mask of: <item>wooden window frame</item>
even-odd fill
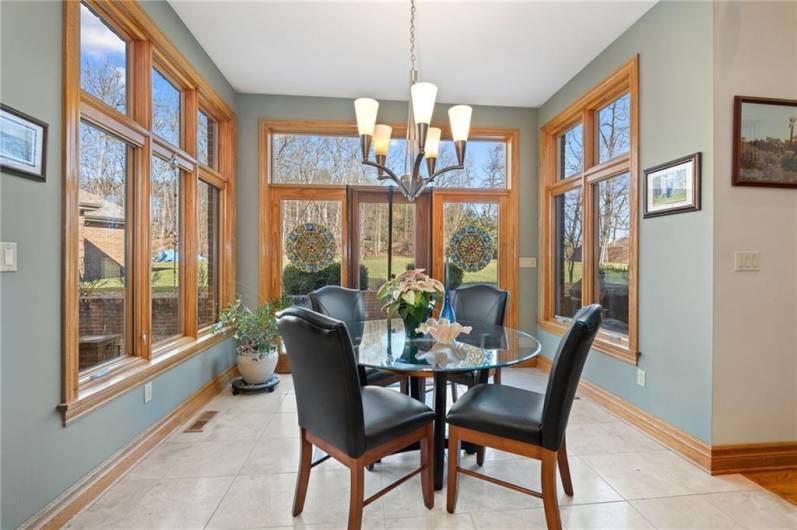
[[[152,157],[157,156],[174,161],[180,169],[181,199],[181,252],[183,256],[195,256],[197,247],[196,188],[200,178],[219,188],[219,302],[221,306],[234,300],[235,282],[235,113],[169,41],[136,1],[84,0],[84,4],[127,41],[127,112],[122,114],[81,89],[80,36],[80,1],[66,0],[64,4],[64,139],[64,249],[62,401],[58,406],[65,425],[230,336],[229,330],[214,335],[209,326],[197,330],[197,262],[191,259],[181,261],[181,335],[167,340],[153,348],[150,343],[151,307],[149,228],[150,174]],[[82,120],[124,140],[132,152],[129,179],[131,225],[128,230],[132,266],[129,270],[129,314],[127,355],[81,373],[79,369],[79,170],[80,166],[79,127]],[[173,146],[151,131],[151,71],[154,66],[181,90],[181,146]],[[218,123],[218,169],[201,166],[196,162],[197,111],[201,103],[204,112]]]
[[[304,134],[350,136],[356,138],[358,134],[356,124],[352,122],[313,120],[272,120],[262,119],[259,128],[259,244],[259,297],[261,302],[280,295],[279,266],[280,240],[278,210],[274,210],[279,200],[298,189],[310,194],[333,190],[343,196],[345,216],[347,185],[300,185],[272,183],[272,139],[275,134]],[[502,189],[464,188],[435,188],[432,195],[432,203],[436,202],[438,197],[446,202],[496,202],[506,206],[499,229],[507,236],[498,252],[504,257],[505,265],[500,267],[499,285],[511,293],[507,326],[516,327],[518,320],[518,253],[519,241],[518,219],[519,203],[519,130],[511,128],[471,127],[470,136],[471,140],[498,140],[506,143],[506,187]],[[433,247],[431,273],[439,279],[443,276],[441,255]],[[344,261],[348,260],[351,227],[344,227],[344,248],[342,252]],[[392,124],[394,137],[399,138],[405,136],[406,124]],[[432,212],[431,227],[442,226],[442,205],[438,211],[439,220]],[[441,125],[443,140],[450,139],[450,128]],[[364,184],[355,188],[364,190],[377,189]],[[347,285],[348,279],[344,273],[343,285]]]
[[[567,191],[582,188],[583,235],[582,246],[582,304],[586,305],[594,302],[596,223],[595,215],[597,202],[594,192],[595,185],[602,181],[625,173],[629,173],[630,216],[629,295],[629,329],[627,337],[601,329],[594,343],[594,349],[635,366],[639,355],[638,341],[639,207],[638,201],[639,161],[639,57],[634,57],[543,126],[540,130],[540,308],[539,325],[542,330],[561,336],[566,330],[570,320],[554,315],[555,281],[555,214],[554,199]],[[630,152],[601,163],[597,163],[596,119],[598,110],[626,93],[630,95]],[[558,142],[560,135],[579,123],[583,123],[583,173],[559,180]]]

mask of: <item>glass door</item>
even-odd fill
[[[475,284],[487,284],[512,291],[515,251],[511,246],[513,228],[508,218],[509,206],[507,194],[494,194],[436,190],[434,194],[432,224],[434,276],[442,281],[447,274],[449,289]],[[514,325],[516,314],[516,300],[511,296],[507,324]]]
[[[376,293],[380,286],[390,278],[410,268],[429,268],[430,256],[429,233],[430,195],[425,194],[410,203],[399,193],[389,188],[366,188],[359,187],[350,189],[351,266],[349,270],[349,285],[355,286],[364,292],[368,319],[383,318]]]
[[[279,220],[270,226],[269,245],[271,257],[268,261],[272,272],[268,276],[271,282],[270,289],[272,296],[283,295],[288,296],[294,304],[309,307],[308,293],[326,285],[348,285],[348,262],[346,223],[347,213],[345,188],[313,189],[294,187],[274,187],[271,191],[272,220]]]

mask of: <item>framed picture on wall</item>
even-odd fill
[[[41,181],[46,181],[46,166],[47,124],[10,107],[0,103],[0,170],[28,178]]]
[[[645,218],[701,210],[701,156],[699,152],[644,170],[645,180],[644,190],[645,202],[643,214]]]
[[[736,96],[734,100],[733,155],[732,183],[736,186],[789,187],[797,188],[797,100]]]

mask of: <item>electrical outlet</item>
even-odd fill
[[[646,373],[645,371],[641,369],[637,369],[637,385],[643,387],[647,386],[646,385]]]
[[[2,242],[0,245],[0,271],[9,272],[17,271],[17,244],[13,242]]]
[[[151,382],[144,384],[144,403],[148,403],[152,400],[153,394],[152,384]]]
[[[759,251],[734,251],[734,271],[739,272],[754,272],[760,270],[760,258]]]

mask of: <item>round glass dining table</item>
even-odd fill
[[[407,339],[401,319],[387,320],[374,320],[346,323],[348,328],[359,364],[364,367],[377,369],[410,377],[411,396],[425,402],[425,381],[429,376],[434,378],[435,437],[434,442],[434,477],[435,489],[442,490],[443,480],[445,440],[446,392],[448,374],[454,373],[477,372],[477,382],[486,383],[492,369],[507,367],[532,359],[540,352],[541,346],[538,340],[526,333],[515,329],[477,322],[458,322],[462,325],[471,327],[470,332],[458,335],[452,344],[437,343],[429,336]]]

